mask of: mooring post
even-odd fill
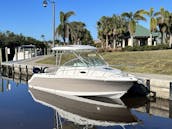
[[[28,68],[26,64],[26,74],[28,74]]]
[[[25,49],[23,47],[23,55],[25,61]]]
[[[150,79],[146,79],[146,85],[149,91],[150,91]]]
[[[19,65],[19,73],[21,76],[21,65]]]
[[[15,68],[13,63],[12,68],[12,78],[14,79],[15,72]]]
[[[0,47],[0,65],[2,62],[2,49]]]
[[[0,92],[4,92],[4,81],[1,77],[1,83],[0,88]]]
[[[9,77],[9,73],[8,64],[6,67],[6,76]]]
[[[15,71],[14,64],[12,66],[12,73],[14,76]]]
[[[172,82],[170,82],[169,95],[169,99],[172,100]]]
[[[28,81],[28,66],[26,64],[26,81]]]
[[[172,100],[170,100],[169,103],[169,118],[172,118]]]
[[[11,86],[9,82],[9,80],[7,80],[6,87],[6,91],[10,91],[11,90]]]
[[[4,68],[2,64],[1,66],[1,70],[0,68],[1,72],[0,70],[2,76],[3,74],[3,72]]]
[[[5,52],[6,62],[8,62],[8,49],[9,48],[5,47]]]
[[[47,55],[49,55],[49,49],[47,47]]]
[[[32,58],[32,48],[30,48],[30,58]]]
[[[44,47],[44,55],[46,55],[46,49]]]
[[[15,49],[16,61],[18,61],[18,49],[16,47]]]
[[[37,48],[34,48],[34,50],[35,54],[34,54],[36,58],[37,54]]]

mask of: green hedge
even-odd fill
[[[152,50],[158,50],[169,49],[169,45],[165,44],[160,44],[162,45],[150,46],[137,46],[132,47],[130,46],[126,46],[124,49],[123,47],[123,51],[139,51]]]

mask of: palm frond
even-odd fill
[[[155,15],[153,16],[157,17],[161,15],[161,13],[159,12],[157,12],[153,14]]]
[[[63,24],[64,22],[64,16],[65,16],[64,12],[61,11],[60,14],[60,23]]]
[[[137,20],[141,20],[146,21],[146,18],[143,16],[139,15],[135,15],[134,19],[135,18]]]
[[[132,16],[131,17],[131,12],[129,13],[126,12],[121,14],[122,17],[126,17],[130,19]]]
[[[65,13],[65,20],[66,22],[69,18],[71,16],[75,14],[73,11],[68,11],[70,12]]]
[[[136,10],[135,15],[143,15],[145,12],[146,11],[142,9],[137,11]]]

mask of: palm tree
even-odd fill
[[[84,36],[85,28],[86,25],[82,22],[78,22],[74,21],[75,22],[71,22],[70,25],[70,31],[69,29],[70,33],[70,38],[75,45],[77,42],[77,44],[81,44],[81,41]]]
[[[136,23],[138,20],[142,20],[146,21],[146,20],[143,15],[145,11],[143,10],[139,10],[134,13],[130,12],[131,13],[126,12],[121,15],[124,17],[126,17],[129,23],[128,24],[128,29],[130,34],[131,40],[131,46],[133,46],[133,40],[134,34],[136,30]]]
[[[156,31],[157,29],[157,19],[156,18],[159,14],[154,12],[154,9],[152,8],[151,7],[149,11],[145,11],[145,14],[149,16],[150,20],[150,40],[152,46],[152,33]]]
[[[172,13],[170,13],[168,19],[167,23],[168,29],[168,34],[170,35],[169,46],[171,49],[172,47]]]
[[[71,44],[92,44],[93,40],[91,36],[90,31],[89,31],[84,27],[86,27],[85,23],[76,21],[72,21],[74,22],[70,22],[69,36],[69,40]]]
[[[109,45],[110,43],[111,47],[116,48],[117,42],[116,42],[120,35],[125,32],[127,27],[127,23],[126,19],[123,18],[123,17],[116,15],[111,16],[113,17],[107,17],[105,16],[101,17],[101,19],[97,22],[98,32],[99,39],[104,43],[105,43],[105,45],[103,44],[102,46],[105,46],[106,49]]]
[[[60,14],[60,23],[58,27],[56,29],[56,34],[57,34],[63,38],[63,42],[66,43],[66,38],[68,38],[69,34],[69,30],[70,26],[69,23],[70,25],[69,21],[68,21],[71,16],[75,14],[73,11],[68,11],[70,12],[65,13],[61,11]]]
[[[166,43],[166,33],[168,29],[167,22],[169,14],[170,13],[163,8],[160,8],[160,11],[156,13],[160,16],[156,18],[158,19],[157,20],[158,24],[161,34],[162,39],[162,43]]]
[[[111,17],[110,17],[102,16],[104,17],[100,17],[102,18],[97,22],[98,34],[99,39],[103,42],[103,45],[102,46],[106,48],[108,48],[109,42],[109,36],[111,29],[110,22],[111,24]]]
[[[111,31],[113,39],[113,48],[116,48],[116,40],[119,39],[119,35],[120,36],[127,31],[127,23],[126,19],[123,18],[123,17],[115,15],[113,15],[112,18],[112,24],[111,22],[112,26],[111,24],[112,31]]]

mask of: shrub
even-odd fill
[[[122,49],[125,51],[143,51],[148,50],[146,51],[153,50],[158,50],[169,49],[169,46],[166,44],[159,44],[161,45],[151,46],[136,46],[130,47],[132,46],[127,46],[124,48]]]

